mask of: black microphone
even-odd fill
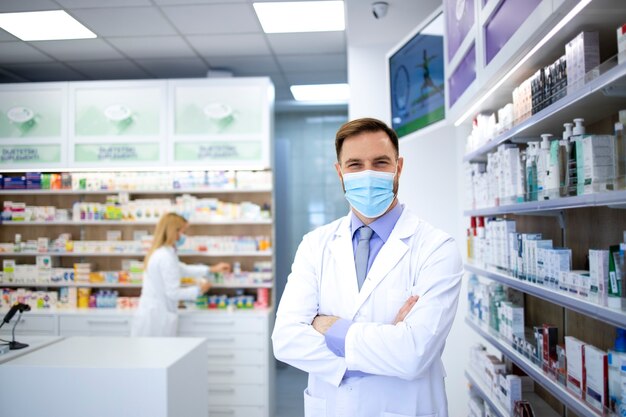
[[[25,311],[30,311],[31,309],[29,305],[21,303],[15,303],[10,309],[3,319],[3,323],[7,323],[8,324],[13,317],[18,311],[22,313]]]

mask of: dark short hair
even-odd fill
[[[383,122],[377,119],[371,118],[360,118],[348,122],[342,125],[337,132],[335,142],[337,161],[340,162],[340,156],[345,139],[358,135],[365,132],[385,132],[391,141],[396,153],[397,158],[399,155],[399,145],[397,133]]]

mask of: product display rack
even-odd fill
[[[533,214],[544,213],[577,208],[598,207],[606,207],[617,208],[626,207],[626,191],[622,190],[618,191],[610,191],[576,196],[566,197],[537,201],[531,201],[494,207],[469,210],[464,211],[464,216],[492,216],[508,214]]]
[[[572,3],[556,20],[567,14],[571,19],[564,19],[550,39],[538,40],[553,28],[550,24],[534,33],[525,34],[519,43],[512,42],[511,48],[520,48],[497,72],[492,71],[492,78],[475,90],[482,93],[503,79],[498,89],[487,98],[472,97],[477,103],[474,114],[495,111],[510,102],[512,90],[540,69],[551,64],[564,54],[566,44],[583,31],[599,31],[601,65],[587,74],[586,81],[580,85],[570,86],[566,95],[519,123],[466,153],[462,158],[464,163],[487,161],[487,156],[503,144],[516,144],[523,149],[527,141],[540,141],[540,134],[550,133],[560,140],[564,122],[571,122],[575,118],[584,118],[588,134],[612,134],[618,111],[626,109],[622,91],[626,78],[626,62],[618,63],[615,32],[623,23],[625,4],[616,0],[592,0]],[[508,220],[516,220],[518,233],[542,233],[544,239],[551,239],[556,246],[572,249],[572,270],[589,270],[587,256],[590,249],[606,249],[623,240],[622,231],[626,230],[626,217],[621,209],[626,208],[626,191],[618,190],[590,194],[516,203],[499,201],[490,207],[466,208],[462,213],[467,216],[504,217]],[[573,336],[602,350],[613,348],[616,327],[626,327],[626,312],[612,309],[527,281],[521,280],[502,271],[470,261],[465,264],[466,272],[495,281],[524,293],[524,322],[528,325],[550,324],[558,328],[558,343],[562,345],[564,336]],[[559,414],[595,417],[602,415],[583,400],[576,397],[534,363],[518,352],[506,341],[467,317],[465,322],[483,338],[490,342],[543,388],[535,391]],[[525,51],[533,51],[532,55],[524,57]],[[465,100],[463,108],[473,105]],[[461,118],[458,123],[470,123]]]
[[[109,253],[103,252],[0,252],[0,257],[28,257],[44,255],[55,257],[141,257],[145,256],[146,252],[113,252]],[[273,251],[246,251],[244,252],[182,252],[178,253],[178,257],[204,257],[211,258],[234,257],[269,257],[273,256]]]
[[[593,409],[581,399],[575,396],[551,377],[547,375],[527,358],[515,350],[498,336],[493,335],[488,331],[468,317],[464,321],[479,334],[494,346],[528,375],[548,391],[569,409],[573,411],[582,417],[598,417],[602,414]],[[544,414],[537,414],[542,416]]]
[[[0,223],[1,225],[10,226],[96,226],[152,226],[156,225],[157,221],[123,220],[102,220],[84,221],[4,221]],[[255,220],[237,219],[216,220],[207,221],[191,221],[192,225],[265,225],[270,225],[273,223],[271,219],[259,219]]]
[[[470,381],[472,388],[483,400],[485,400],[496,413],[498,417],[512,417],[513,414],[508,412],[503,405],[489,394],[489,390],[485,384],[480,379],[473,370],[466,370],[465,373],[466,378]],[[558,413],[551,409],[540,397],[533,393],[529,392],[523,392],[523,399],[531,403],[536,416],[547,417],[560,417]]]
[[[626,62],[617,65],[617,58],[613,57],[601,65],[600,69],[603,73],[574,91],[503,133],[495,137],[477,149],[465,155],[463,159],[464,162],[485,161],[487,153],[494,151],[500,145],[519,137],[537,137],[542,133],[554,131],[562,131],[563,120],[570,120],[584,113],[587,124],[604,117],[608,114],[616,113],[624,107],[623,99],[618,94],[612,98],[609,94],[612,89],[618,89],[626,80]]]
[[[74,287],[89,288],[123,289],[138,289],[142,288],[142,284],[135,284],[131,283],[127,284],[119,283],[93,283],[89,282],[83,283],[79,282],[63,283],[18,283],[0,282],[0,288],[22,288],[20,287],[47,288]],[[272,288],[273,287],[273,283],[211,283],[211,287],[214,289],[226,288],[235,289]]]
[[[470,263],[466,263],[465,266],[466,271],[497,281],[507,286],[521,291],[586,315],[598,320],[617,327],[626,328],[626,311],[613,309],[571,296],[563,292],[559,292],[532,282],[524,281],[504,273],[475,266]]]
[[[85,190],[63,189],[30,189],[8,190],[0,190],[0,195],[102,195],[122,193],[127,193],[131,195],[144,195],[142,194],[152,195],[192,194],[198,195],[213,194],[225,194],[248,193],[267,193],[272,191],[271,187],[229,188],[202,188],[183,188],[161,189],[150,190],[148,189],[128,190],[124,189],[102,190]]]

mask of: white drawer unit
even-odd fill
[[[18,323],[17,321],[18,317],[17,313],[11,320],[9,324],[4,324],[0,330],[0,334],[4,335],[11,334],[14,325],[17,323],[15,333],[17,335],[33,335],[52,336],[57,335],[57,316],[53,314],[47,315],[29,315],[27,311],[22,316]]]
[[[209,417],[263,417],[267,415],[265,407],[258,406],[254,407],[254,406],[247,407],[243,406],[223,407],[219,407],[209,407]]]
[[[109,316],[97,314],[99,315],[78,316],[62,315],[59,322],[59,332],[61,336],[130,336],[130,331],[132,318],[129,316],[119,316],[113,315]]]
[[[232,385],[209,384],[209,408],[220,405],[241,406],[262,406],[266,405],[268,401],[267,394],[267,386],[260,384]]]
[[[266,374],[265,365],[235,366],[211,365],[208,370],[209,380],[209,384],[263,384],[266,380]]]
[[[262,317],[249,317],[233,315],[227,315],[217,314],[213,315],[209,313],[203,315],[199,314],[179,315],[178,328],[179,332],[187,332],[213,334],[220,333],[265,333],[266,319]]]
[[[226,350],[218,350],[213,347],[209,347],[208,352],[208,359],[210,367],[213,365],[261,365],[267,363],[267,350],[262,348],[254,349],[237,349],[228,351]]]

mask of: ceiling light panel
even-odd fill
[[[308,1],[306,2],[267,2],[253,3],[254,8],[265,33],[284,33],[307,32],[341,31],[345,30],[344,1]]]
[[[54,40],[73,39],[82,39],[95,38],[98,36],[64,11],[60,10],[46,11],[15,13],[0,13],[0,27],[15,36],[24,41]]]
[[[349,88],[348,84],[318,84],[314,85],[292,85],[290,89],[296,101],[308,101],[331,102],[340,102],[344,103],[348,101],[349,97]]]

